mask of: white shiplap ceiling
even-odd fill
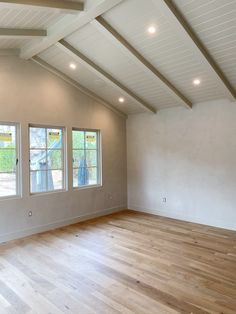
[[[44,7],[42,3],[50,4],[50,0],[41,0],[42,6],[30,6],[19,0],[18,4],[0,1],[0,53],[11,53],[10,49],[19,49],[20,57],[40,60],[50,68],[60,72],[103,100],[111,106],[126,114],[133,114],[147,111],[154,112],[160,109],[177,106],[185,106],[189,109],[194,103],[223,98],[234,99],[236,95],[236,0],[230,0],[144,0],[95,0],[75,1],[84,3],[84,11]],[[3,36],[4,29],[15,29],[46,30],[48,35],[42,38],[38,37]],[[157,30],[155,34],[151,35],[146,30],[150,25],[154,25]],[[200,86],[194,86],[193,81],[196,77],[201,80]],[[77,66],[76,70],[71,70],[69,65],[73,61]],[[119,97],[125,97],[125,103],[118,102]]]
[[[210,53],[214,59],[219,65],[234,87],[236,87],[236,0],[199,1],[198,5],[196,5],[196,1],[184,1],[176,0],[174,1],[188,21],[201,40],[207,47]]]
[[[81,52],[111,75],[124,84],[137,95],[157,109],[162,107],[173,106],[175,105],[175,100],[162,90],[156,79],[154,79],[152,74],[144,72],[132,58],[127,57],[127,55],[112,42],[100,32],[97,29],[94,25],[90,23],[81,30],[64,39]]]
[[[38,56],[42,59],[77,82],[83,86],[85,86],[90,90],[101,97],[107,102],[115,106],[117,105],[117,101],[119,97],[124,95],[119,88],[114,86],[110,83],[106,81],[101,77],[85,66],[83,63],[72,57],[67,53],[63,51],[58,47],[54,45],[43,52]],[[143,111],[141,106],[129,96],[125,95],[125,96],[127,99],[127,106],[124,104],[119,104],[119,108],[123,111],[125,111],[128,113],[138,113]],[[67,65],[71,63],[75,63],[78,68],[75,70],[71,70]]]
[[[0,3],[0,27],[13,28],[41,28],[46,29],[65,15],[64,13],[57,11],[59,10],[54,10],[46,8],[42,8],[29,6],[12,5]]]

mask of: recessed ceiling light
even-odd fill
[[[202,82],[198,79],[195,79],[193,82],[194,85],[198,85]]]
[[[156,27],[154,26],[149,26],[148,28],[148,32],[151,34],[155,34],[156,32]]]
[[[68,66],[70,66],[70,68],[74,70],[74,68],[75,70],[77,66],[75,65],[77,64],[72,63]]]
[[[122,103],[126,100],[122,97],[120,97],[119,100],[120,103]]]

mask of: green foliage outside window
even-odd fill
[[[1,173],[6,172],[13,172],[15,171],[16,161],[16,155],[15,148],[13,144],[8,144],[10,145],[3,147],[5,148],[0,149],[0,171]]]
[[[73,149],[84,149],[84,132],[75,131],[74,130],[72,134],[73,138]]]

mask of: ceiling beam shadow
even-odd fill
[[[127,95],[135,100],[143,107],[148,111],[150,111],[155,114],[157,110],[138,96],[121,83],[108,73],[76,49],[67,42],[65,40],[61,40],[56,44],[57,46],[68,54],[72,55],[75,58],[79,59],[80,63],[82,61],[83,64],[91,70],[107,81],[109,83],[113,85],[117,88],[121,89],[123,93],[127,94]]]
[[[101,32],[103,32],[111,38],[113,38],[119,46],[124,48],[134,60],[139,62],[139,64],[143,66],[144,70],[152,73],[158,80],[161,84],[164,89],[174,98],[182,104],[189,108],[192,108],[192,102],[179,91],[163,74],[146,59],[122,36],[118,32],[101,16],[100,16],[90,23],[94,24]]]

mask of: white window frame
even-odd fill
[[[73,190],[81,190],[85,189],[98,188],[102,187],[102,140],[101,131],[97,129],[93,129],[81,128],[73,127],[72,130],[72,135],[73,133],[73,131],[88,132],[96,132],[97,136],[96,135],[97,141],[97,146],[96,150],[97,152],[97,184],[74,187],[74,176],[72,175],[72,182]],[[73,145],[73,134],[72,136],[72,161],[72,173],[73,175],[74,169],[78,169],[73,167],[73,151],[76,150],[80,150],[78,149],[74,149]],[[86,153],[86,150],[84,146],[84,150]]]
[[[30,194],[31,196],[35,196],[45,194],[51,194],[63,192],[67,191],[68,184],[67,183],[67,152],[66,137],[67,139],[66,132],[66,128],[61,126],[50,125],[34,124],[29,124],[28,127],[28,140],[29,146],[28,144],[29,158],[29,188]],[[62,166],[63,164],[62,175],[63,185],[62,189],[50,190],[48,190],[40,192],[32,192],[31,189],[31,176],[30,155],[31,150],[30,135],[30,128],[43,128],[47,132],[48,129],[57,129],[62,131]],[[47,159],[47,153],[48,149],[47,144],[47,137],[46,139],[46,149],[45,147],[46,153],[46,161]],[[45,170],[47,172],[48,170],[49,169]]]
[[[15,122],[2,122],[1,120],[0,125],[13,126],[15,127],[16,134],[15,138],[16,144],[15,150],[16,156],[16,194],[12,195],[0,196],[0,201],[5,200],[19,198],[22,196],[21,193],[21,158],[20,149],[21,145],[20,140],[20,124]]]

